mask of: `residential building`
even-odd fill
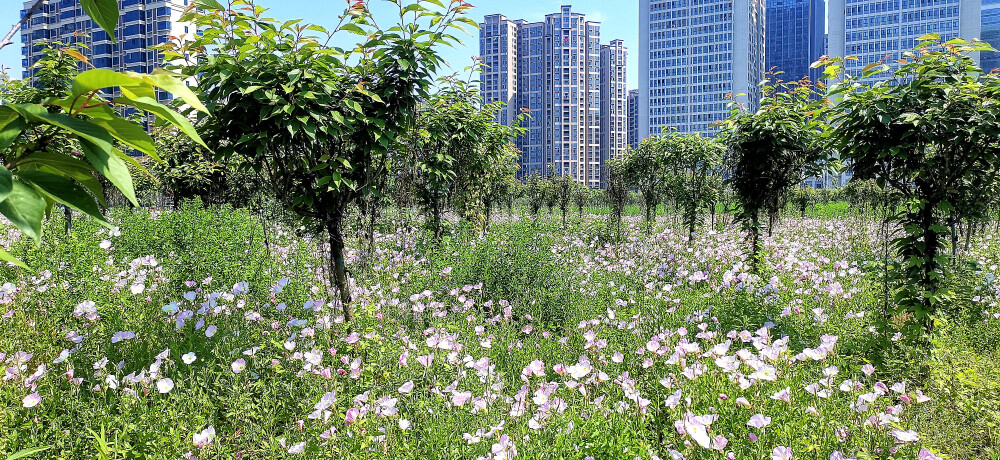
[[[601,47],[599,22],[587,21],[583,14],[573,12],[571,6],[562,6],[559,12],[547,15],[541,23],[509,19],[499,14],[488,15],[480,25],[480,54],[484,66],[481,77],[481,88],[485,102],[504,101],[509,109],[497,118],[508,124],[520,109],[527,110],[530,117],[525,123],[526,132],[515,141],[522,153],[518,175],[522,178],[532,174],[548,175],[550,164],[556,174],[569,174],[577,181],[592,187],[601,187],[601,173],[606,159],[616,157],[624,150],[626,131],[625,107],[626,49],[620,39]]]
[[[162,55],[148,48],[166,42],[170,36],[180,37],[193,32],[193,26],[178,21],[189,0],[123,0],[119,1],[121,16],[116,31],[117,42],[113,42],[108,34],[93,22],[83,11],[78,0],[47,0],[21,29],[23,78],[32,79],[35,73],[34,65],[42,56],[41,51],[45,42],[78,43],[86,47],[81,51],[92,65],[97,68],[148,73],[163,64]],[[164,101],[171,99],[170,93],[158,90],[157,100]],[[23,2],[25,8],[30,8],[34,4],[33,0]]]
[[[811,82],[817,82],[822,74],[822,69],[810,69],[811,64],[819,59],[825,52],[825,0],[766,0],[765,71],[777,74],[776,79],[787,81],[798,81],[807,76]]]
[[[980,38],[989,43],[996,49],[1000,50],[1000,0],[982,0],[982,17]],[[1000,52],[985,52],[980,55],[982,69],[987,72],[993,71],[995,69],[1000,69]]]
[[[981,0],[829,0],[829,55],[834,56],[854,56],[859,59],[846,61],[846,71],[858,74],[869,64],[880,62],[892,64],[901,57],[902,53],[910,50],[918,43],[917,38],[930,33],[939,34],[943,40],[958,38],[972,39],[979,38],[984,20]],[[871,77],[871,83],[884,77]]]
[[[603,166],[610,160],[618,157],[626,151],[628,138],[628,93],[626,85],[627,50],[622,39],[611,40],[609,45],[601,46],[600,58],[601,62],[600,73],[601,80],[600,95],[600,108],[597,114],[600,124],[600,155],[599,162],[595,165],[590,165],[588,172],[595,168],[600,179],[600,188],[605,188],[607,175],[603,173]]]
[[[640,141],[639,132],[639,123],[638,119],[639,105],[639,89],[633,89],[628,92],[627,106],[628,114],[628,134],[627,138],[628,142],[628,146],[634,149],[638,147]]]
[[[759,98],[759,82],[763,79],[765,68],[765,8],[763,0],[640,0],[639,28],[640,70],[639,121],[640,137],[660,134],[664,127],[686,133],[713,133],[715,124],[728,116],[730,95],[750,109],[756,108]]]

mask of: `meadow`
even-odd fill
[[[238,210],[190,202],[173,211],[116,210],[108,217],[118,230],[109,230],[88,219],[76,219],[69,234],[58,214],[46,222],[47,239],[39,246],[7,226],[0,243],[34,270],[3,266],[0,294],[0,458],[26,449],[45,448],[30,458],[300,458],[655,459],[913,459],[996,459],[1000,412],[998,235],[985,231],[971,241],[953,282],[956,297],[940,315],[929,345],[876,341],[875,325],[885,312],[884,239],[880,223],[838,204],[784,216],[764,243],[764,265],[752,275],[744,255],[745,238],[724,214],[689,240],[676,214],[661,215],[650,232],[637,215],[626,216],[622,237],[609,234],[600,208],[572,214],[564,228],[559,212],[532,217],[523,209],[497,215],[487,234],[455,228],[438,243],[409,213],[392,211],[379,223],[372,246],[348,230],[347,255],[357,317],[348,325],[330,294],[323,238]]]

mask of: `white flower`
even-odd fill
[[[190,352],[183,355],[182,356],[182,360],[184,363],[189,365],[196,361],[197,358],[194,352]]]
[[[231,364],[231,370],[236,374],[242,373],[241,372],[246,369],[246,363],[244,359],[238,359]]]
[[[168,393],[174,388],[174,384],[172,380],[168,378],[164,378],[157,381],[156,384],[159,393],[164,394]]]
[[[211,425],[201,432],[193,435],[193,443],[199,448],[203,448],[211,444],[214,440],[216,433],[214,427]]]
[[[39,405],[42,399],[40,395],[36,392],[23,398],[22,402],[23,408],[33,408]]]

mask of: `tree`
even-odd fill
[[[643,139],[638,148],[625,153],[619,166],[623,169],[618,173],[626,182],[627,186],[638,190],[642,198],[645,209],[645,218],[648,232],[652,230],[657,208],[666,190],[669,179],[667,169],[666,152],[659,136]]]
[[[825,61],[827,76],[842,80],[830,88],[829,96],[840,99],[832,119],[835,127],[829,135],[830,146],[849,158],[858,179],[872,179],[901,193],[905,200],[904,210],[895,217],[903,227],[903,235],[893,241],[899,261],[896,273],[902,285],[896,292],[896,316],[929,331],[938,306],[953,295],[942,282],[948,276],[942,246],[950,220],[979,216],[985,211],[986,196],[983,191],[996,181],[1000,163],[1000,76],[982,73],[970,54],[994,50],[988,44],[957,39],[944,42],[935,33],[921,37],[915,50],[904,53],[900,67],[893,72],[887,64],[876,63],[865,68],[861,76],[845,73],[842,59]],[[892,79],[872,86],[864,85],[860,79],[887,72]],[[919,334],[921,328],[907,327],[906,331],[911,337]]]
[[[572,193],[572,199],[577,208],[580,217],[582,220],[584,208],[590,200],[591,192],[592,194],[591,188],[581,183],[574,182],[574,185]]]
[[[530,212],[536,219],[541,208],[546,200],[546,194],[544,180],[536,173],[529,175],[526,181],[525,194]]]
[[[202,32],[190,41],[163,45],[165,59],[188,59],[185,74],[197,79],[211,116],[204,118],[204,131],[221,162],[240,154],[246,162],[241,166],[257,172],[277,199],[295,213],[324,227],[330,247],[330,278],[340,298],[346,320],[351,321],[351,296],[344,257],[344,217],[348,207],[378,185],[391,167],[389,153],[414,122],[418,101],[428,98],[433,76],[441,61],[434,47],[458,41],[448,31],[472,20],[460,16],[472,6],[460,1],[440,11],[431,1],[419,0],[399,6],[399,24],[382,30],[363,2],[350,3],[333,30],[294,21],[280,22],[264,17],[265,9],[243,0],[232,0],[224,7],[213,1],[188,10],[181,20],[193,22]],[[327,46],[337,32],[357,34],[362,42],[348,50]]]
[[[714,202],[711,177],[716,177],[725,148],[715,140],[696,134],[673,134],[666,134],[656,142],[657,147],[665,150],[665,161],[667,168],[677,180],[673,181],[677,187],[678,204],[683,209],[683,220],[689,236],[689,241],[693,240],[695,231],[699,224],[702,207]]]
[[[729,178],[728,182],[736,196],[738,207],[736,217],[749,236],[749,254],[751,266],[758,269],[761,248],[762,212],[772,214],[780,210],[789,189],[816,170],[826,159],[820,137],[823,130],[822,111],[826,101],[815,98],[815,90],[807,81],[772,83],[766,79],[761,86],[762,99],[758,111],[749,111],[737,103],[732,103],[730,117],[722,122],[721,137],[728,150],[725,160]]]
[[[100,178],[106,179],[134,205],[138,206],[129,165],[144,173],[146,169],[117,145],[143,153],[158,161],[154,142],[141,126],[122,117],[119,111],[136,110],[154,114],[158,123],[175,125],[182,134],[201,144],[201,140],[188,119],[156,101],[156,88],[173,93],[193,110],[205,109],[194,94],[176,76],[164,71],[155,71],[151,76],[128,72],[120,73],[105,69],[93,69],[77,74],[77,59],[87,61],[76,49],[55,45],[48,48],[38,66],[38,87],[5,83],[1,86],[6,89],[0,111],[0,212],[26,235],[40,244],[43,221],[57,203],[88,215],[110,227],[101,210],[107,204]],[[0,250],[0,259],[24,266],[8,253]],[[116,88],[121,95],[111,99],[105,88]]]
[[[567,213],[572,199],[574,185],[576,182],[571,175],[560,172],[559,174],[554,174],[554,170],[550,165],[549,188],[550,198],[559,208],[562,215],[562,226],[566,226]]]
[[[622,232],[621,226],[626,204],[629,197],[629,193],[625,173],[626,169],[624,165],[624,160],[620,158],[609,161],[606,167],[607,171],[605,173],[608,180],[608,185],[605,191],[605,198],[610,207],[609,220],[609,232],[613,232],[616,237],[620,239]]]

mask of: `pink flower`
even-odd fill
[[[401,393],[406,394],[411,392],[414,388],[414,383],[411,381],[409,381],[405,383],[398,389],[399,393]]]
[[[793,454],[791,448],[783,446],[778,446],[773,449],[771,456],[771,460],[790,460],[793,458]]]
[[[771,418],[760,414],[754,414],[747,423],[748,427],[759,428],[757,429],[763,428],[767,426],[771,423]]]
[[[207,446],[211,444],[216,436],[215,428],[211,425],[201,432],[193,435],[193,442],[200,450]]]
[[[457,392],[453,394],[451,401],[455,406],[460,407],[464,405],[470,398],[471,400],[472,395],[471,391],[466,391],[464,392]]]
[[[917,460],[943,460],[937,456],[926,448],[922,448],[918,453]]]
[[[433,361],[434,356],[432,355],[425,355],[421,356],[418,356],[417,359],[418,362],[428,368]]]
[[[346,412],[345,419],[345,425],[349,425],[355,421],[356,421],[360,414],[360,410],[357,408],[351,408]]]
[[[920,440],[919,436],[917,432],[912,430],[906,430],[894,429],[890,431],[891,436],[895,438],[899,442],[905,443],[916,442]]]
[[[246,364],[245,360],[241,358],[235,361],[231,364],[231,368],[234,374],[239,374],[246,369]]]
[[[23,398],[22,402],[23,408],[33,408],[39,405],[42,399],[40,395],[36,392]]]
[[[498,441],[498,442],[492,445],[491,450],[494,460],[509,460],[517,455],[517,450],[513,443],[507,435],[502,435]]]
[[[786,388],[777,392],[771,396],[771,399],[778,400],[788,403],[790,402],[790,388],[786,386]]]

